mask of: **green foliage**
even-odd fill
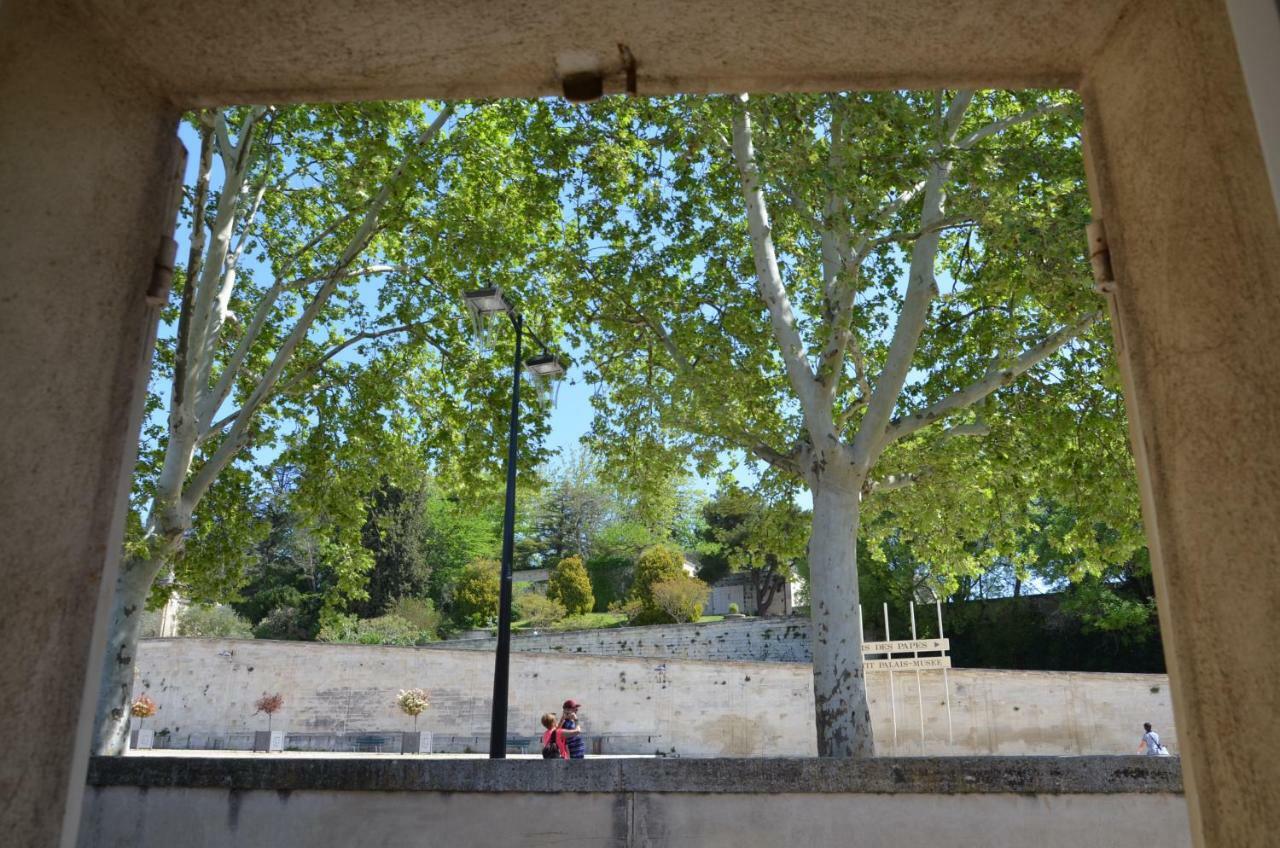
[[[654,583],[651,590],[654,606],[668,617],[672,621],[677,623],[694,622],[699,620],[710,593],[710,588],[701,580],[682,573],[678,576],[669,578]]]
[[[578,630],[601,629],[621,626],[626,620],[625,616],[612,612],[593,612],[584,614],[566,617],[550,629],[557,631],[569,631]]]
[[[610,609],[615,602],[619,602],[629,594],[634,571],[634,564],[631,558],[618,555],[604,555],[591,558],[585,565],[594,596],[593,610],[598,613],[603,613]]]
[[[635,573],[628,600],[639,604],[639,610],[627,613],[635,624],[660,623],[671,618],[659,605],[653,593],[656,584],[686,576],[683,566],[684,559],[681,550],[665,545],[653,545],[641,552],[635,563]]]
[[[387,614],[398,617],[407,621],[424,634],[429,634],[432,639],[438,638],[438,633],[445,622],[444,617],[437,609],[430,598],[422,598],[402,597],[393,602],[388,609]]]
[[[383,613],[398,598],[424,595],[429,587],[430,567],[423,550],[425,493],[420,487],[406,489],[385,481],[370,495],[366,521],[362,529],[362,546],[372,554],[374,562],[369,572],[366,586],[367,598],[353,606],[354,612],[368,618]]]
[[[517,619],[535,627],[545,627],[560,621],[566,617],[566,607],[559,601],[551,598],[535,590],[529,589],[517,594],[513,601],[514,611]]]
[[[628,560],[634,560],[644,548],[663,541],[649,529],[639,522],[623,520],[609,525],[603,528],[596,540],[594,558],[624,558]]]
[[[253,627],[253,633],[256,638],[276,640],[304,641],[313,639],[316,633],[311,628],[312,624],[301,610],[295,607],[281,606],[273,609]]]
[[[208,638],[234,638],[243,639],[254,638],[251,623],[237,614],[229,607],[221,605],[210,606],[194,605],[186,609],[180,614],[178,622],[178,635],[185,637]]]
[[[595,603],[591,582],[581,557],[571,556],[561,560],[550,573],[547,593],[548,597],[561,603],[569,614],[580,614],[592,611]]]
[[[464,568],[453,591],[452,615],[460,625],[476,628],[487,626],[497,618],[500,589],[500,565],[496,560],[474,560]]]
[[[817,443],[804,420],[755,283],[755,260],[746,231],[740,175],[726,142],[737,103],[730,97],[676,97],[645,101],[608,100],[565,114],[579,148],[585,178],[573,188],[584,272],[574,280],[575,311],[593,318],[573,328],[593,352],[586,380],[600,385],[592,446],[621,467],[653,476],[692,460],[707,474],[727,455],[770,446],[777,456]],[[1110,349],[1110,331],[1103,320],[1040,366],[961,414],[886,447],[871,478],[910,477],[916,483],[869,497],[863,509],[863,540],[877,550],[893,535],[908,540],[940,588],[1021,553],[1019,534],[1044,496],[1069,507],[1076,523],[1064,530],[1094,569],[1126,560],[1141,540],[1121,396]],[[897,415],[926,407],[983,377],[1057,329],[1099,308],[1078,234],[1091,215],[1078,150],[1079,103],[1066,92],[979,92],[969,107],[957,137],[1038,106],[1051,109],[947,155],[954,160],[945,203],[948,220],[932,270],[938,282],[907,380],[894,405]],[[921,201],[902,204],[879,220],[876,211],[923,178],[937,155],[938,117],[955,93],[885,92],[759,96],[747,102],[772,236],[807,361],[818,363],[832,332],[822,229],[848,219],[851,243],[867,238],[865,256],[837,282],[852,289],[851,334],[863,361],[845,357],[834,385],[833,414],[848,413],[839,437],[851,443],[866,410],[855,366],[863,365],[871,384],[883,368],[903,298],[907,260],[920,230]],[[811,482],[785,468],[769,472],[766,486]],[[986,437],[955,437],[944,432],[952,424],[982,425]],[[1100,520],[1117,530],[1105,540],[1091,531]],[[843,219],[828,210],[842,203]]]
[[[360,619],[350,614],[338,614],[329,618],[321,629],[318,637],[318,641],[371,645],[399,645],[403,646],[424,644],[437,638],[434,633],[421,629],[411,622],[399,616],[390,614],[369,619]]]
[[[746,490],[730,479],[725,479],[715,496],[702,506],[703,526],[699,529],[697,550],[701,557],[699,577],[711,584],[728,573],[743,571],[750,575],[757,611],[767,608],[778,590],[797,577],[797,566],[804,558],[809,537],[810,515],[797,507],[787,490],[771,498],[759,492]]]
[[[428,594],[440,610],[451,612],[453,589],[467,564],[479,558],[492,558],[499,550],[498,534],[501,524],[501,501],[496,487],[470,490],[464,494],[447,495],[443,487],[435,486],[427,499],[422,515],[423,524],[420,544],[424,559],[430,571]]]
[[[728,610],[729,614],[734,614],[732,615],[740,614],[740,609],[738,604],[735,602],[729,604]]]

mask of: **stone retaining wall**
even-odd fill
[[[948,846],[952,848],[1139,848],[1191,845],[1178,762],[1133,757],[888,759],[865,762],[779,759],[534,761],[308,760],[283,758],[225,759],[140,757],[95,759],[90,768],[79,848],[229,848],[233,846],[398,845],[436,844],[464,848],[499,845],[574,845],[582,848],[812,846]]]
[[[808,663],[812,661],[809,619],[801,617],[767,617],[692,624],[609,628],[512,636],[512,651],[611,656],[766,662]],[[496,639],[451,640],[430,646],[434,648],[494,651]]]
[[[332,735],[335,739],[408,730],[413,723],[394,706],[398,689],[422,686],[431,692],[431,706],[418,723],[438,741],[437,750],[487,749],[494,656],[473,651],[248,640],[156,639],[140,643],[136,692],[148,691],[161,709],[146,725],[157,731],[158,744],[182,748],[232,748],[248,731],[266,728],[264,716],[254,714],[253,702],[264,693],[282,693],[285,705],[272,724],[291,734]],[[659,753],[682,756],[810,756],[815,753],[811,669],[800,663],[758,663],[518,653],[511,660],[509,732],[528,738],[538,731],[538,717],[571,696],[581,701],[585,731],[604,753]],[[881,754],[1120,754],[1136,750],[1143,720],[1153,722],[1176,753],[1178,749],[1166,677],[1158,675],[1027,672],[957,669],[948,673],[871,673],[868,678],[874,734]]]

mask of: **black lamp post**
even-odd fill
[[[469,309],[479,317],[505,313],[515,328],[516,338],[512,383],[512,398],[510,416],[501,566],[498,633],[495,663],[489,756],[493,759],[505,758],[506,750],[510,640],[512,609],[516,466],[518,446],[520,388],[523,333],[528,332],[543,352],[523,363],[534,375],[547,378],[563,376],[564,368],[559,359],[546,351],[546,345],[531,331],[524,328],[523,317],[505,298],[498,287],[465,292],[464,297]]]

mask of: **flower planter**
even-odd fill
[[[252,751],[257,752],[282,752],[284,748],[284,730],[272,730],[270,731],[254,731],[253,746]]]
[[[401,742],[401,754],[432,754],[432,734],[428,732],[415,732],[403,732]]]

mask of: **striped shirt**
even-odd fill
[[[585,738],[580,734],[565,735],[565,739],[568,749],[570,758],[585,758]],[[564,729],[571,730],[578,728],[578,722],[574,720],[569,720],[565,719],[561,724]]]

